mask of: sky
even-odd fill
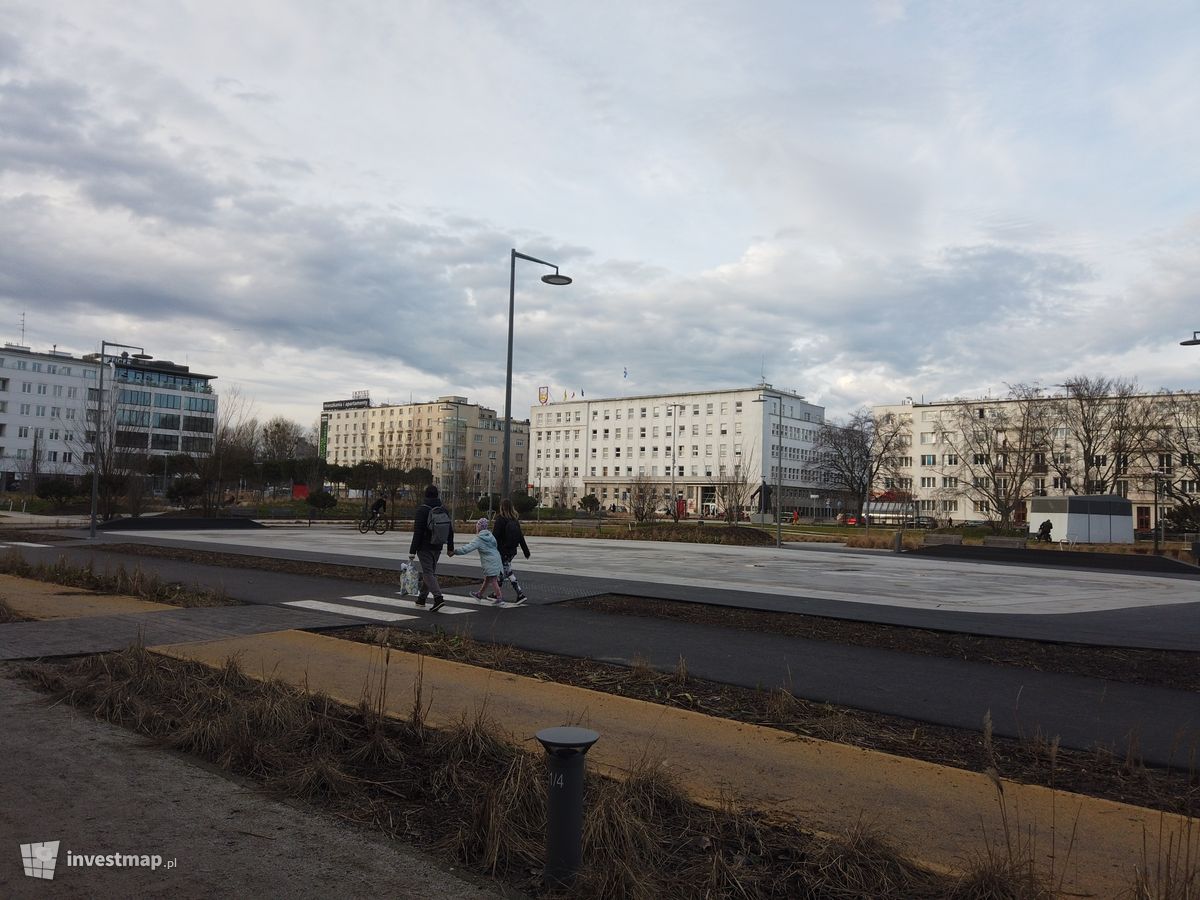
[[[911,2],[892,0],[828,2],[345,0],[0,1],[0,340],[85,354],[112,340],[217,376],[220,393],[238,392],[261,420],[279,414],[311,426],[324,402],[367,389],[374,403],[421,401],[455,393],[503,412],[511,248],[557,265],[574,283],[549,287],[544,266],[520,261],[516,270],[513,412],[525,418],[541,387],[594,398],[769,384],[801,393],[839,418],[864,405],[1003,394],[1010,383],[1054,385],[1081,373],[1135,379],[1144,388],[1200,389],[1200,347],[1179,346],[1200,324],[1200,5],[1187,2]]]

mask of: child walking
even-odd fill
[[[506,498],[501,501],[499,512],[496,518],[494,531],[502,563],[501,590],[502,595],[504,581],[510,581],[517,593],[516,604],[524,603],[527,598],[511,566],[519,547],[527,560],[531,555],[523,535],[518,515],[510,499]]]
[[[488,528],[488,520],[482,517],[476,521],[476,538],[470,542],[450,553],[455,556],[461,555],[474,551],[478,551],[483,572],[484,580],[479,590],[470,592],[471,596],[481,600],[492,599],[497,605],[503,601],[498,579],[502,571],[502,561],[495,537]]]

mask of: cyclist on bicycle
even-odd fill
[[[374,519],[380,515],[386,507],[386,501],[381,495],[370,508],[370,518]]]

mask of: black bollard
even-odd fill
[[[545,881],[550,886],[569,886],[580,868],[581,855],[585,754],[601,735],[593,730],[575,727],[554,727],[540,730],[536,736],[548,755],[549,768]]]

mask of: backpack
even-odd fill
[[[443,506],[431,508],[428,517],[429,544],[436,546],[444,545],[449,539],[451,533],[452,523],[451,517]]]

